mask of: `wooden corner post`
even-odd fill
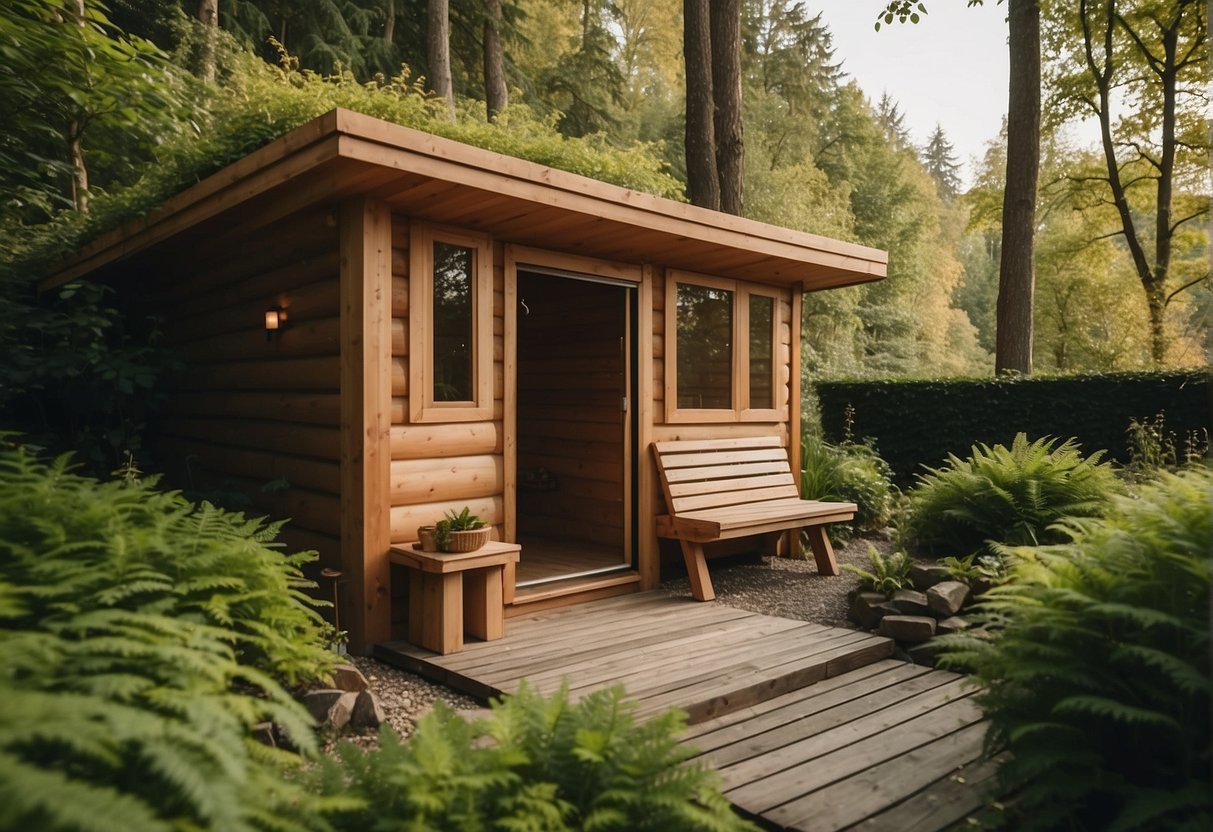
[[[352,653],[363,653],[374,643],[391,639],[390,583],[390,509],[391,331],[391,214],[386,205],[360,198],[344,203],[340,210],[341,448],[341,545],[346,584],[344,624],[348,627]]]

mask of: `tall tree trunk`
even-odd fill
[[[714,129],[718,175],[720,183],[720,211],[736,215],[742,213],[744,152],[742,110],[740,20],[741,16],[741,0],[714,0],[710,4],[710,39],[714,112]]]
[[[72,195],[74,208],[82,213],[89,213],[89,179],[83,149],[84,116],[78,112],[70,117],[64,137],[72,170]],[[74,5],[75,23],[82,28],[87,26],[85,0],[76,0]],[[91,72],[87,86],[92,87]]]
[[[686,97],[685,150],[688,187],[688,195],[692,204],[715,210],[720,208],[720,193],[715,142],[714,107],[708,0],[684,0],[684,49]]]
[[[218,18],[218,0],[199,0],[198,19],[203,28],[202,39],[199,56],[199,75],[204,81],[214,82],[216,74],[216,61]]]
[[[396,20],[396,0],[386,0],[386,12],[383,39],[389,45],[393,43]]]
[[[455,114],[453,88],[450,60],[449,13],[449,0],[427,0],[427,60],[429,65],[428,86],[432,93],[445,100],[448,118],[454,121]]]
[[[996,313],[996,373],[1030,373],[1032,369],[1035,211],[1039,170],[1041,105],[1040,10],[1039,0],[1008,0],[1010,74],[1008,113],[1007,167],[1004,195],[999,289]]]
[[[81,213],[89,213],[89,177],[82,146],[83,126],[81,120],[73,118],[69,124],[65,138],[67,143],[70,162],[73,170],[72,181],[72,192],[74,207]]]
[[[503,48],[500,37],[500,31],[502,24],[502,0],[485,0],[485,18],[483,30],[484,72],[487,117],[491,122],[498,113],[508,105],[508,94],[505,77]]]

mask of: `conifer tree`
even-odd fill
[[[940,195],[946,199],[953,199],[959,194],[960,186],[959,170],[960,166],[956,158],[954,147],[948,140],[940,124],[937,124],[922,152],[922,157],[925,168],[937,185]]]

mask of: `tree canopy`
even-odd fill
[[[12,0],[0,12],[0,105],[11,116],[0,144],[0,229],[10,264],[32,252],[58,253],[332,106],[341,106],[642,190],[683,199],[692,164],[721,163],[719,138],[739,137],[741,212],[756,219],[889,250],[889,279],[878,284],[809,296],[804,306],[806,365],[818,375],[963,374],[991,372],[1006,168],[1005,137],[991,137],[989,152],[965,180],[945,123],[924,138],[910,135],[900,102],[864,91],[851,79],[822,16],[801,0],[746,0],[738,5],[739,29],[727,46],[739,59],[740,126],[724,128],[709,98],[710,149],[687,152],[682,137],[695,109],[686,94],[683,7],[677,0],[454,0],[436,4],[426,0],[189,0]],[[1084,0],[1079,4],[1044,4],[1042,171],[1037,208],[1035,351],[1039,369],[1068,371],[1198,363],[1213,298],[1208,281],[1208,183],[1201,173],[1209,148],[1202,124],[1207,66],[1204,5],[1193,0]],[[445,6],[452,109],[434,96],[431,7]],[[1109,113],[1102,147],[1080,147],[1067,138],[1066,125],[1101,112]],[[885,4],[893,14],[925,21],[925,3]],[[707,74],[714,66],[709,17]]]

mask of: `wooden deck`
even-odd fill
[[[984,725],[971,688],[960,676],[891,660],[893,643],[877,636],[645,592],[509,619],[503,641],[469,643],[462,653],[441,656],[400,641],[375,647],[377,658],[484,699],[516,690],[522,680],[548,694],[567,680],[573,700],[606,686],[622,683],[644,717],[674,706],[687,711],[691,725],[686,742],[723,776],[725,794],[738,809],[772,828],[814,830],[938,830],[981,806],[981,784],[993,775],[994,765],[979,762]]]

